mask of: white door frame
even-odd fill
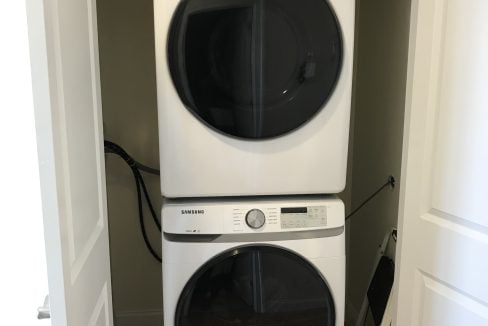
[[[44,5],[42,1],[27,1],[27,13],[31,59],[31,65],[33,85],[33,92],[35,112],[41,186],[41,195],[43,203],[43,211],[45,242],[49,289],[51,308],[51,319],[52,325],[67,325],[66,310],[63,308],[65,304],[64,285],[64,275],[62,265],[56,262],[62,261],[62,255],[60,246],[61,240],[59,221],[59,214],[57,197],[56,170],[54,165],[53,130],[52,121],[49,73],[48,69],[47,48],[45,24]]]
[[[98,51],[98,42],[95,0],[27,0],[27,16],[31,57],[34,103],[35,111],[46,249],[52,326],[76,326],[113,325],[107,210],[106,204],[105,173]]]

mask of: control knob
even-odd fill
[[[246,215],[246,223],[250,228],[254,229],[258,229],[262,227],[265,223],[266,217],[265,219],[265,215],[261,210],[257,209],[251,209]]]

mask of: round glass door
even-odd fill
[[[178,302],[175,318],[175,326],[243,326],[335,326],[335,314],[334,303],[327,284],[315,268],[308,262],[294,253],[274,247],[260,246],[240,248],[224,253],[210,261],[197,272],[186,285]]]
[[[172,78],[179,95],[188,109],[198,118],[211,127],[223,133],[241,138],[262,139],[283,135],[305,124],[324,106],[334,89],[340,73],[342,62],[342,43],[340,26],[332,9],[326,0],[182,0],[173,18],[168,39],[168,62]]]

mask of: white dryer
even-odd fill
[[[344,326],[345,274],[344,207],[339,199],[328,197],[299,199],[246,200],[218,202],[214,201],[166,201],[163,206],[163,297],[165,326],[237,326],[242,325],[265,326]]]
[[[344,188],[345,184],[351,98],[354,34],[355,0],[155,0],[155,26],[162,190],[165,197],[191,197],[338,193]]]

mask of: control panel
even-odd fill
[[[250,230],[255,231],[259,231],[263,230],[275,232],[294,230],[299,229],[322,228],[327,227],[327,206],[323,205],[312,205],[308,206],[272,207],[249,208],[233,208],[232,215],[232,233],[246,232]]]
[[[293,207],[281,208],[281,228],[284,229],[309,228],[323,227],[327,226],[327,206],[310,206],[308,207]]]
[[[254,201],[241,202],[235,201],[220,204],[212,202],[189,205],[181,202],[173,205],[163,205],[163,229],[165,233],[184,234],[219,234],[242,233],[282,232],[299,231],[340,227],[344,225],[344,205],[338,198],[328,198],[323,200],[283,201],[258,202]]]

